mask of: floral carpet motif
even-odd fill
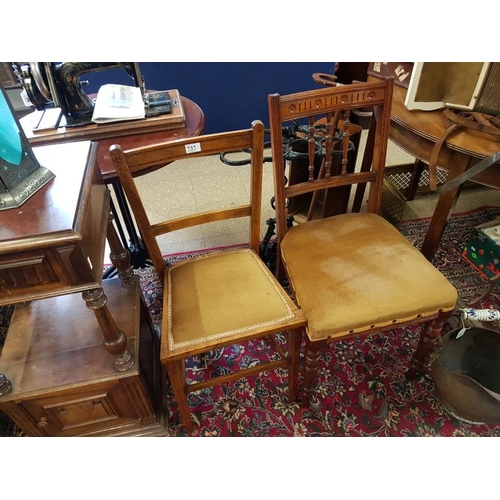
[[[439,348],[435,349],[428,362],[426,371],[410,382],[405,379],[405,373],[419,337],[420,328],[413,327],[373,334],[359,339],[332,343],[320,358],[317,383],[310,407],[287,403],[287,370],[279,369],[217,387],[191,393],[188,399],[199,436],[500,436],[500,426],[468,423],[449,414],[438,398],[430,371],[430,366]],[[473,227],[500,216],[500,207],[484,207],[477,210],[452,216],[433,262],[454,285],[465,303],[470,303],[487,289],[488,281],[460,256]],[[235,366],[251,366],[264,358],[277,356],[272,347],[262,340],[236,347],[221,349],[192,359],[187,363],[188,375],[192,380],[199,380],[217,373],[225,373]],[[152,267],[138,270],[143,291],[155,322],[159,321],[162,291]],[[398,229],[418,248],[425,235],[429,220],[403,221]],[[186,436],[184,429],[180,424],[176,405],[171,389],[167,386],[168,422],[167,436]],[[16,435],[15,426],[4,416],[0,417],[0,435]],[[498,287],[483,302],[482,307],[500,308]],[[166,258],[173,263],[189,255],[185,254]],[[0,308],[0,316],[7,313]],[[498,329],[490,323],[486,327]]]

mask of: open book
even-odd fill
[[[145,107],[140,87],[112,84],[106,84],[101,86],[98,92],[94,107],[92,118],[92,122],[100,124],[120,121],[145,119]]]

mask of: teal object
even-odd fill
[[[22,144],[17,125],[14,118],[11,113],[4,93],[0,93],[0,157],[5,160],[5,161],[14,165],[21,165],[22,155]]]

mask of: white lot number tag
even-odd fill
[[[198,152],[202,151],[201,150],[201,146],[199,142],[197,143],[185,145],[185,149],[187,154]]]

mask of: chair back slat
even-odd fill
[[[349,130],[349,111],[348,109],[344,116],[343,130],[342,139],[342,168],[341,175],[346,175],[347,173],[348,156],[349,148],[350,137]]]
[[[222,134],[212,134],[173,141],[127,150],[127,161],[128,167],[134,176],[146,172],[148,168],[152,169],[161,165],[188,157],[192,158],[213,155],[221,151],[226,152],[235,152],[243,150],[249,147],[248,144],[252,144],[252,131],[250,129],[242,131],[233,131]]]
[[[252,215],[251,208],[247,205],[240,206],[228,209],[214,210],[177,218],[167,221],[152,224],[151,227],[155,237],[175,231],[203,224],[219,221],[227,220],[242,217],[249,217]]]

